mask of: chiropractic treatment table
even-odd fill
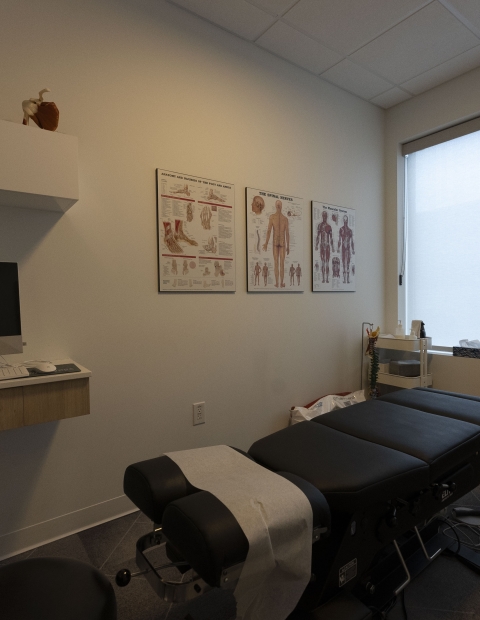
[[[291,619],[359,620],[373,617],[407,586],[411,579],[443,551],[458,553],[460,544],[444,535],[446,507],[480,484],[480,398],[425,388],[397,391],[380,398],[328,413],[276,432],[255,442],[244,457],[289,480],[304,493],[311,505],[313,516],[311,577]],[[237,583],[249,548],[247,538],[233,515],[213,494],[193,487],[175,462],[165,455],[128,466],[124,479],[125,494],[154,522],[154,530],[137,541],[137,564],[159,596],[168,601],[181,602],[202,595],[213,588],[232,588]],[[179,583],[165,580],[148,559],[148,549],[165,542],[167,556],[180,572],[192,576]],[[127,585],[132,575],[126,569],[117,574],[117,585]]]

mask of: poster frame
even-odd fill
[[[246,228],[246,236],[245,240],[246,250],[246,289],[248,293],[271,293],[275,294],[296,293],[300,294],[305,292],[306,288],[305,279],[306,274],[305,271],[305,229],[304,225],[305,217],[308,217],[308,208],[305,203],[305,199],[297,196],[293,196],[285,193],[274,192],[269,190],[265,190],[249,186],[245,186],[245,206]],[[301,207],[301,238],[301,266],[304,270],[301,274],[302,281],[301,288],[296,290],[285,287],[276,289],[272,288],[265,289],[252,287],[250,281],[250,269],[249,260],[250,256],[249,235],[250,228],[249,219],[249,209],[251,208],[249,192],[256,192],[267,198],[289,200],[294,200],[298,201]],[[269,243],[270,248],[274,239],[270,238]],[[288,277],[287,271],[285,271],[285,281]]]
[[[357,220],[355,208],[347,207],[336,205],[322,201],[312,200],[311,203],[311,276],[312,292],[317,293],[327,293],[331,292],[340,293],[352,293],[356,292],[356,280],[357,276],[356,271],[356,244],[357,240],[356,231]],[[333,209],[337,209],[340,214],[344,212],[348,215],[348,212],[352,212],[354,220],[352,235],[352,248],[354,248],[352,254],[355,258],[353,265],[353,271],[354,283],[348,283],[353,285],[353,288],[326,288],[321,289],[315,288],[315,260],[318,254],[318,250],[315,250],[315,227],[316,223],[314,217],[314,208],[329,207]],[[340,256],[338,249],[339,240],[337,243],[337,248],[333,256]],[[342,274],[343,266],[341,262],[340,267],[340,281],[342,278]],[[333,281],[333,267],[330,274]]]
[[[204,293],[214,294],[215,293],[235,293],[237,289],[237,266],[235,224],[236,215],[235,204],[235,186],[234,184],[180,172],[156,167],[155,173],[156,213],[157,269],[157,291],[162,294],[179,293],[189,293],[193,294]],[[199,288],[169,289],[162,289],[162,285],[161,281],[162,277],[161,244],[161,232],[160,228],[162,219],[161,216],[161,198],[160,177],[163,172],[173,175],[181,175],[187,178],[205,181],[209,181],[211,185],[216,184],[222,184],[230,188],[232,196],[232,216],[231,221],[232,237],[232,255],[231,259],[232,263],[233,287],[226,289]],[[228,260],[224,258],[218,260]],[[219,204],[217,207],[224,206]],[[204,258],[208,258],[205,254]]]

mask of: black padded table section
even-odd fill
[[[430,479],[432,483],[470,459],[480,448],[480,427],[470,423],[446,417],[434,416],[426,412],[386,402],[372,400],[321,415],[313,419],[313,423],[326,426],[349,435],[406,453],[430,464]]]
[[[404,406],[423,411],[428,413],[464,421],[480,426],[480,399],[464,395],[438,391],[426,388],[416,388],[409,390],[400,390],[381,397],[379,401],[387,403],[387,402]]]
[[[324,494],[332,510],[341,510],[350,511],[401,496],[408,496],[429,486],[429,466],[421,460],[393,449],[367,441],[313,422],[302,422],[261,439],[254,443],[248,452],[257,462],[274,471],[288,471],[297,475],[311,483]]]
[[[449,391],[439,390],[435,388],[425,388],[419,387],[421,388],[414,388],[415,390],[420,391],[434,392],[436,393],[448,395],[466,399],[475,401],[480,403],[480,397],[477,396]]]

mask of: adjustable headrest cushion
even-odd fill
[[[186,479],[178,465],[165,455],[127,466],[124,476],[124,492],[137,507],[156,524],[161,524],[164,511],[168,503],[198,491]]]
[[[169,503],[175,500],[200,491],[190,483],[183,474],[179,466],[166,455],[129,465],[124,473],[124,491],[128,498],[147,516],[156,524],[161,524],[164,510]],[[233,449],[252,460],[248,454],[239,449],[233,447]]]

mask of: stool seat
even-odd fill
[[[2,620],[116,620],[116,603],[114,591],[110,582],[103,574],[91,565],[75,560],[60,558],[32,558],[0,567],[0,613]]]

